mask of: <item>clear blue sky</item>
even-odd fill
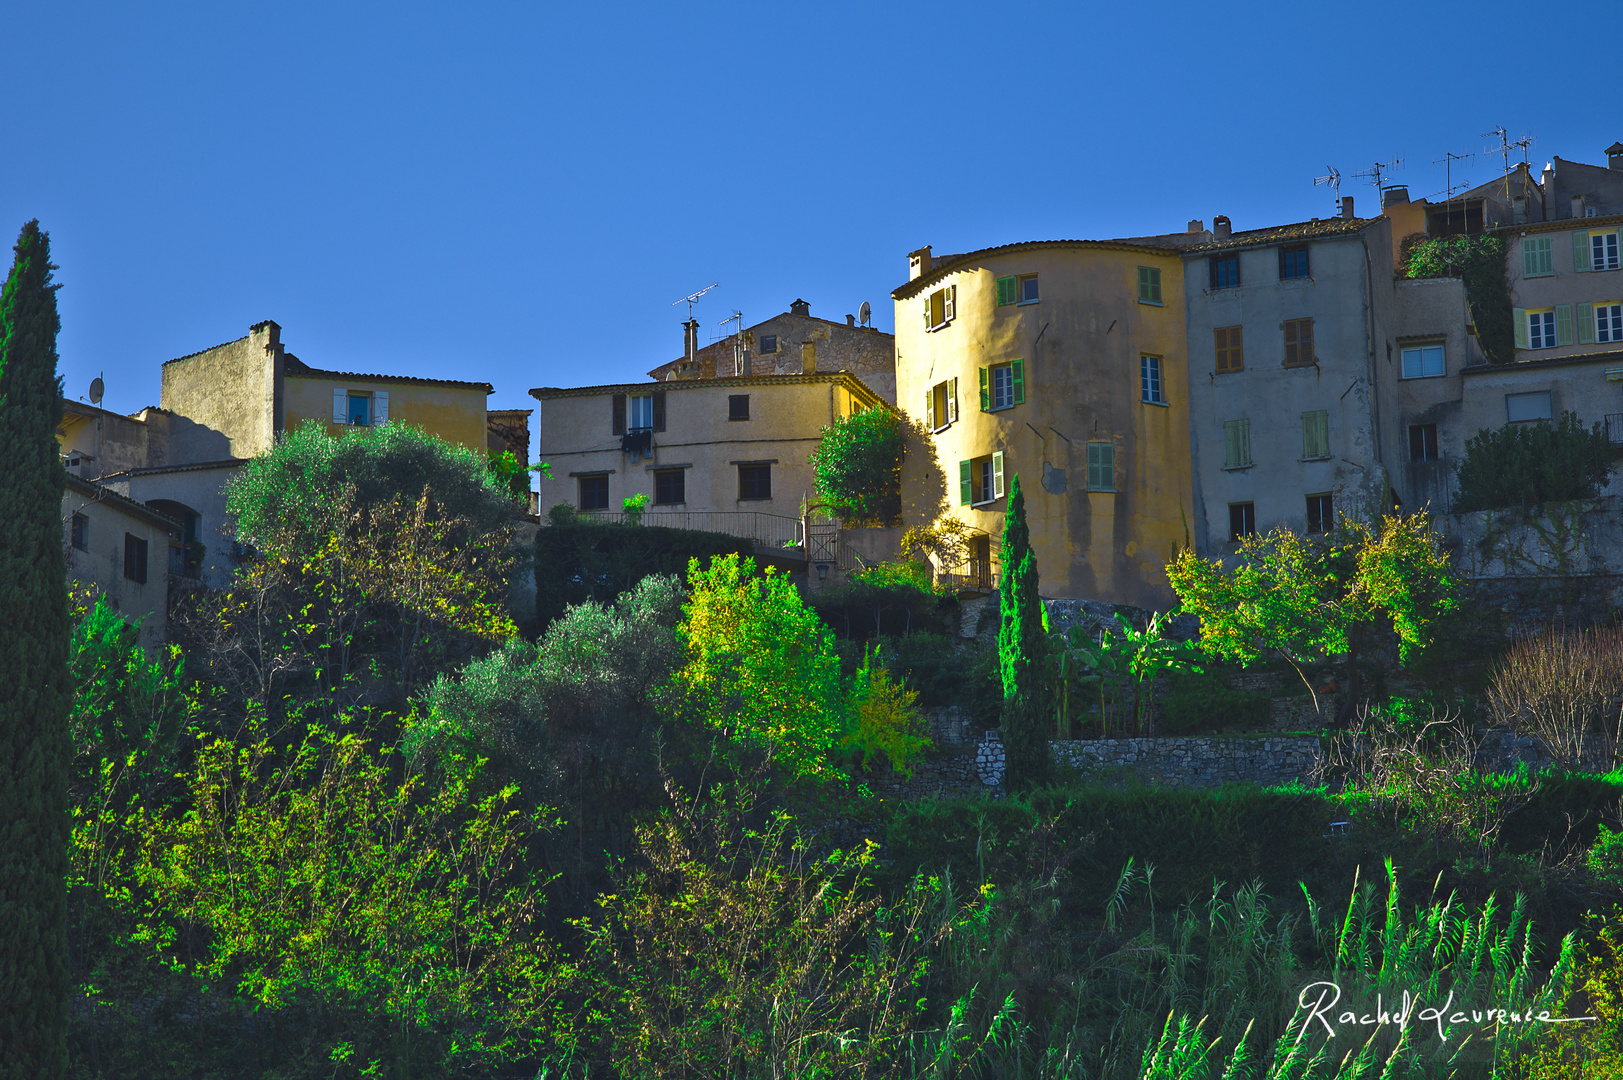
[[[63,375],[73,398],[105,369],[108,407],[127,412],[157,401],[161,361],[237,337],[261,318],[279,321],[289,349],[314,366],[491,381],[491,407],[529,407],[528,387],[630,380],[681,352],[679,296],[720,280],[698,310],[708,341],[735,307],[754,323],[804,296],[815,314],[839,320],[869,299],[881,328],[894,322],[888,292],[906,278],[906,252],[927,243],[944,253],[1026,239],[1148,234],[1226,212],[1237,230],[1331,213],[1331,196],[1311,180],[1336,165],[1363,213],[1375,212],[1374,190],[1351,175],[1376,160],[1405,159],[1391,175],[1418,196],[1442,189],[1442,153],[1475,151],[1471,180],[1495,175],[1481,134],[1499,125],[1537,139],[1530,156],[1605,163],[1600,150],[1623,135],[1614,70],[1623,36],[1623,4],[1582,1],[1549,13],[1511,4],[664,4],[0,3],[0,99],[8,119],[0,162],[0,221],[8,247],[23,221],[37,215],[52,235],[61,284]]]

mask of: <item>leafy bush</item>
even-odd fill
[[[818,492],[842,518],[853,524],[894,525],[901,512],[900,475],[906,424],[897,412],[881,406],[838,419],[823,429],[818,446],[811,456]]]
[[[1200,728],[1215,729],[1234,728],[1267,729],[1271,716],[1271,698],[1265,693],[1231,689],[1227,680],[1219,671],[1202,673],[1173,672],[1166,675],[1166,689],[1156,702],[1159,727],[1168,734],[1180,734]]]
[[[1602,423],[1598,421],[1588,430],[1584,429],[1574,412],[1564,412],[1556,423],[1545,420],[1529,423],[1508,424],[1496,430],[1484,429],[1466,443],[1465,455],[1457,469],[1458,491],[1451,509],[1455,512],[1534,506],[1551,501],[1569,501],[1596,497],[1608,481],[1613,454]]]
[[[807,600],[830,627],[844,638],[860,641],[883,635],[907,635],[916,631],[942,632],[948,629],[957,606],[953,599],[935,591],[927,566],[917,563],[883,564],[853,573],[842,584],[810,593]]]
[[[539,529],[535,541],[535,572],[538,622],[544,627],[572,605],[588,602],[609,603],[647,577],[655,575],[681,576],[694,558],[707,562],[717,555],[754,553],[754,541],[725,534],[642,525],[597,523],[572,511],[567,504],[559,504],[548,513],[553,525]]]
[[[1591,871],[1599,878],[1617,887],[1623,888],[1623,830],[1613,831],[1601,825],[1596,841],[1587,854],[1586,861]]]

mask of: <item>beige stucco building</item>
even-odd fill
[[[925,524],[944,511],[983,534],[968,574],[986,579],[995,566],[1010,484],[1020,476],[1043,593],[1165,608],[1173,601],[1164,566],[1188,540],[1191,481],[1183,273],[1177,252],[1150,242],[1037,241],[936,258],[927,247],[910,256],[910,281],[894,291],[898,405],[931,432],[929,449],[903,461],[904,524]]]
[[[141,623],[140,642],[149,649],[155,648],[165,639],[169,572],[180,533],[180,525],[154,509],[108,489],[70,474],[62,503],[63,538],[68,580],[95,586],[112,608]]]
[[[561,503],[586,512],[620,512],[626,500],[638,494],[649,497],[648,514],[766,514],[789,520],[799,518],[801,499],[814,499],[815,482],[809,458],[825,425],[869,408],[886,407],[879,397],[853,374],[821,372],[530,390],[538,402],[539,458],[551,466],[551,476],[541,481],[539,502],[543,511]],[[663,520],[663,524],[728,531],[726,520]]]

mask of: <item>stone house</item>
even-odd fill
[[[94,586],[112,608],[140,622],[140,643],[151,651],[165,640],[169,571],[181,534],[181,525],[152,507],[126,497],[106,487],[70,474],[62,503],[64,551],[69,580]]]

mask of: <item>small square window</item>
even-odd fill
[[[772,499],[771,482],[771,468],[769,464],[760,465],[742,465],[738,466],[739,480],[739,501],[757,501]]]
[[[1310,494],[1306,498],[1307,532],[1311,534],[1316,533],[1325,533],[1333,531],[1335,522],[1331,493]]]
[[[1214,332],[1216,362],[1215,373],[1226,373],[1243,371],[1244,367],[1242,331],[1241,326],[1217,327]]]
[[[1138,278],[1138,302],[1149,304],[1162,304],[1162,284],[1160,268],[1139,266],[1137,270]]]
[[[1401,352],[1402,378],[1410,379],[1440,377],[1446,374],[1444,358],[1444,347],[1441,343],[1404,347]]]
[[[1439,461],[1437,430],[1436,424],[1425,424],[1423,425],[1410,425],[1409,430],[1410,460],[1415,462]]]
[[[1214,289],[1236,287],[1240,284],[1239,255],[1212,256],[1209,263],[1210,287]]]
[[[746,421],[750,419],[750,395],[729,395],[729,421]]]
[[[1506,395],[1507,422],[1512,423],[1552,419],[1551,393],[1547,391]]]
[[[655,486],[654,499],[655,505],[679,505],[685,503],[685,470],[681,469],[658,470],[654,474]]]
[[[607,510],[609,503],[609,477],[605,474],[578,478],[578,508],[583,511]]]
[[[1038,302],[1039,298],[1038,281],[1038,276],[1034,274],[1019,277],[1019,304],[1030,304]]]
[[[1112,492],[1116,490],[1115,482],[1114,447],[1113,443],[1097,442],[1089,442],[1087,446],[1088,478],[1088,491]]]
[[[148,542],[126,532],[123,568],[123,578],[139,583],[146,583],[148,579]]]
[[[71,543],[74,548],[80,550],[88,550],[88,519],[84,514],[74,513],[71,520]]]
[[[1283,324],[1284,338],[1284,365],[1288,367],[1311,366],[1316,362],[1314,347],[1313,318],[1301,318],[1290,320],[1285,320]]]
[[[1310,277],[1309,268],[1308,249],[1305,247],[1281,248],[1279,258],[1280,280],[1303,279]]]
[[[1159,404],[1167,404],[1163,395],[1160,357],[1149,355],[1141,355],[1141,399],[1144,403]]]
[[[347,408],[348,424],[356,426],[364,426],[369,424],[371,420],[371,410],[372,398],[365,396],[358,396],[350,394],[347,399]]]
[[[774,354],[778,352],[778,339],[777,335],[768,334],[761,337],[759,343],[759,352],[763,354]]]
[[[1255,510],[1253,502],[1229,503],[1230,535],[1230,541],[1238,541],[1248,536],[1254,535],[1256,531],[1255,520]]]

